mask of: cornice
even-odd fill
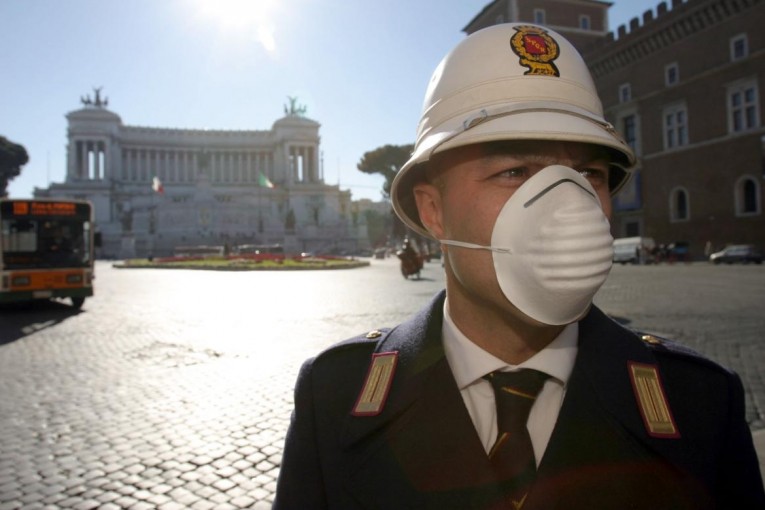
[[[684,3],[675,3],[671,11],[666,11],[666,3],[659,4],[659,16],[654,17],[652,10],[644,13],[642,26],[637,18],[633,19],[630,25],[630,32],[628,35],[624,26],[620,26],[618,39],[614,39],[612,34],[587,49],[584,57],[595,79],[630,65],[695,34],[703,30],[720,24],[729,19],[738,16],[761,3],[761,0],[691,0]]]

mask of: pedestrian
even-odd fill
[[[413,231],[440,242],[445,260],[446,289],[411,319],[391,329],[375,330],[332,347],[304,364],[296,383],[295,406],[284,450],[273,509],[614,509],[637,508],[666,509],[765,508],[765,496],[751,434],[744,417],[744,392],[739,376],[677,344],[623,328],[591,303],[611,268],[610,197],[624,184],[636,160],[631,149],[603,117],[601,104],[586,66],[572,45],[556,32],[534,25],[501,24],[476,32],[459,43],[438,66],[429,84],[413,154],[394,179],[391,195],[395,212]]]

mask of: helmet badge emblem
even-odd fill
[[[529,75],[560,76],[559,69],[555,66],[554,61],[559,55],[559,48],[557,42],[544,29],[534,26],[525,25],[513,27],[517,33],[510,39],[511,49],[520,57],[519,64],[529,68],[524,74]]]

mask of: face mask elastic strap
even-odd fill
[[[500,248],[480,245],[472,243],[458,241],[452,240],[440,240],[439,242],[443,244],[465,248],[472,249],[480,249],[499,253],[512,254],[512,250],[505,248]]]

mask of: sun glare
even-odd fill
[[[275,33],[274,17],[276,13],[278,0],[195,0],[199,18],[214,23],[226,35],[237,37],[253,37],[270,54],[274,54],[277,48]]]

